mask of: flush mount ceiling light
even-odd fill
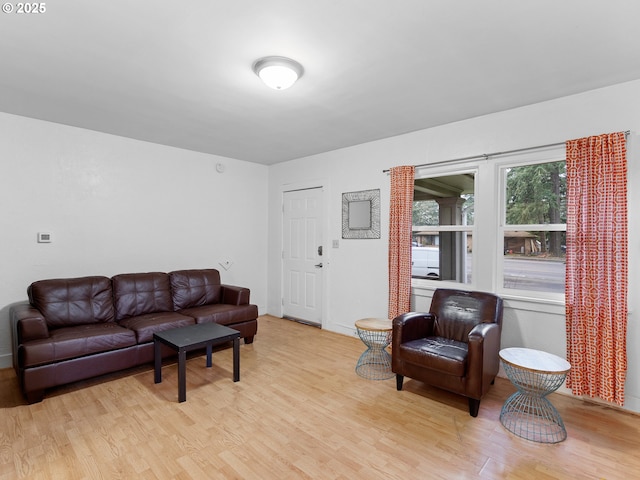
[[[276,56],[269,56],[257,60],[253,65],[253,70],[262,80],[268,86],[277,90],[283,90],[292,86],[303,73],[303,68],[301,64],[289,58]]]

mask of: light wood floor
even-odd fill
[[[0,370],[0,479],[28,478],[89,479],[97,478],[180,479],[202,478],[241,479],[501,479],[636,479],[640,473],[640,416],[557,394],[550,395],[566,424],[569,439],[556,445],[537,444],[512,435],[498,422],[501,405],[514,389],[507,380],[499,378],[482,404],[478,418],[469,417],[466,400],[406,378],[404,390],[397,393],[394,380],[370,381],[357,377],[353,368],[363,348],[361,340],[268,316],[260,318],[255,344],[241,346],[241,380],[233,384],[230,349],[213,353],[214,367],[206,370],[203,356],[190,358],[187,368],[187,402],[177,404],[177,368],[172,362],[163,368],[163,383],[154,385],[151,365],[49,391],[42,403],[26,406],[19,393],[12,369]]]

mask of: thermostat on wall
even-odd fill
[[[51,243],[52,241],[52,237],[51,233],[45,232],[38,232],[38,234],[37,239],[38,243]]]

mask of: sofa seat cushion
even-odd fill
[[[466,343],[440,337],[428,337],[407,342],[397,347],[401,350],[401,355],[404,361],[442,372],[448,374],[460,377],[464,376],[466,372],[466,365],[468,351],[468,347]]]
[[[214,304],[180,310],[180,313],[194,318],[197,323],[217,323],[223,325],[231,325],[252,320],[257,319],[258,315],[257,305],[242,305]]]
[[[153,341],[153,335],[154,333],[184,326],[193,325],[195,322],[193,318],[176,312],[161,312],[142,315],[128,318],[119,322],[121,326],[129,329],[135,332],[137,343],[141,344]]]
[[[136,344],[135,333],[112,322],[82,325],[52,329],[48,338],[35,340],[22,345],[19,353],[22,357],[20,366],[27,367],[32,367],[85,356],[132,346]]]

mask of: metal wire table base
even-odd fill
[[[503,363],[507,376],[519,390],[509,397],[501,409],[500,420],[505,428],[516,435],[529,440],[544,443],[557,443],[566,439],[567,433],[563,422],[557,410],[546,397],[560,387],[566,378],[566,373],[545,373],[528,371],[516,368],[509,364]]]
[[[385,350],[391,340],[391,332],[387,331],[373,331],[357,329],[358,334],[361,339],[367,348],[361,355],[356,365],[355,370],[359,376],[372,380],[385,380],[395,376],[391,370],[391,355]]]

